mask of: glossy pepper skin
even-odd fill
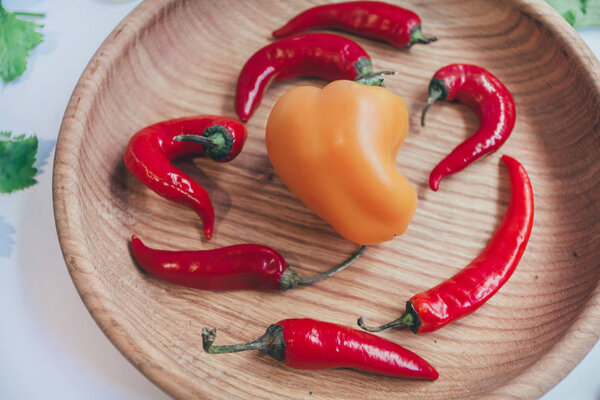
[[[407,303],[405,312],[399,319],[376,328],[366,327],[361,316],[358,323],[364,329],[371,331],[379,331],[395,326],[409,327],[415,333],[425,333],[437,330],[456,320],[474,312],[493,296],[509,279],[515,270],[526,248],[532,230],[534,211],[533,192],[529,178],[523,166],[513,158],[503,155],[502,160],[508,169],[511,185],[511,199],[505,215],[499,227],[484,250],[467,266],[452,277],[433,288],[413,296]]]
[[[429,86],[429,99],[422,115],[422,126],[428,108],[437,100],[457,100],[472,109],[480,119],[479,129],[470,137],[459,145],[432,170],[429,182],[432,190],[437,191],[441,179],[462,169],[479,158],[498,149],[508,138],[512,131],[515,124],[516,114],[515,103],[508,89],[493,75],[485,69],[478,66],[465,64],[452,64],[439,69],[434,75]]]
[[[262,100],[264,91],[272,81],[279,81],[300,76],[321,78],[327,80],[347,79],[352,80],[361,80],[366,83],[378,85],[382,82],[381,74],[373,73],[371,59],[365,50],[355,42],[342,36],[325,33],[310,33],[292,36],[273,42],[259,50],[250,57],[242,69],[238,78],[236,94],[236,110],[240,119],[245,122],[249,119]]]
[[[386,42],[397,48],[408,48],[417,43],[429,43],[438,39],[434,37],[430,38],[424,37],[421,31],[421,19],[417,14],[410,10],[384,2],[374,1],[351,1],[317,6],[306,10],[297,15],[280,28],[273,32],[273,36],[278,38],[310,30],[329,29],[335,29]]]
[[[140,267],[148,273],[162,280],[178,285],[199,289],[216,291],[235,290],[252,290],[274,291],[291,289],[300,285],[308,285],[335,274],[353,263],[365,251],[363,246],[348,259],[332,269],[321,274],[307,278],[301,278],[292,270],[288,267],[283,256],[275,250],[265,246],[254,244],[244,244],[225,247],[212,250],[190,251],[171,251],[148,248],[138,237],[132,236],[132,251]]]
[[[219,162],[227,162],[236,157],[243,147],[247,134],[245,126],[238,121],[225,117],[210,115],[197,116],[175,119],[157,123],[144,128],[133,135],[128,144],[124,156],[125,165],[132,174],[146,186],[164,198],[190,207],[199,215],[203,222],[205,237],[211,239],[214,225],[214,210],[208,194],[203,187],[184,173],[172,165],[171,160],[184,156],[205,154]]]
[[[358,244],[369,245],[389,240],[405,231],[416,209],[417,195],[411,184],[396,168],[396,156],[407,134],[408,128],[408,111],[403,100],[385,88],[365,85],[350,81],[335,81],[322,89],[306,86],[293,88],[282,96],[271,110],[266,129],[266,144],[269,157],[276,172],[291,191],[316,214],[329,223],[345,238]]]
[[[439,374],[429,363],[414,353],[390,341],[368,333],[336,324],[310,319],[285,319],[269,327],[264,335],[256,341],[238,345],[220,346],[213,345],[216,335],[216,329],[203,328],[203,346],[206,351],[213,354],[253,350],[261,350],[279,361],[283,361],[288,367],[296,369],[317,370],[337,368],[349,368],[392,377],[433,380],[437,379]]]

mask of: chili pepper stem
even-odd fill
[[[394,327],[400,326],[404,328],[408,327],[404,323],[402,317],[388,323],[384,324],[380,326],[369,326],[364,323],[364,317],[362,316],[358,318],[357,323],[362,329],[368,332],[380,332],[387,329]]]
[[[411,40],[409,46],[409,47],[413,45],[414,44],[427,44],[438,40],[438,38],[436,37],[428,37],[424,36],[419,25],[412,30],[411,35],[410,34]]]
[[[357,324],[364,330],[368,332],[379,332],[391,328],[396,327],[409,328],[415,333],[417,333],[420,327],[421,323],[419,317],[414,308],[411,302],[407,302],[405,311],[402,316],[397,319],[385,324],[378,326],[369,326],[364,323],[364,317],[362,316],[357,320]]]
[[[174,141],[188,141],[202,144],[206,154],[216,161],[222,160],[230,156],[233,148],[233,137],[230,131],[222,125],[217,124],[209,127],[202,132],[202,134],[182,134],[178,135],[173,138]]]
[[[253,350],[258,350],[268,354],[279,361],[283,361],[284,355],[285,342],[282,334],[283,328],[274,324],[269,326],[265,333],[259,338],[253,341],[244,343],[229,345],[221,345],[217,346],[213,344],[216,338],[217,328],[209,329],[205,327],[202,331],[203,347],[206,352],[212,354],[232,353]]]
[[[346,268],[359,258],[367,247],[363,244],[359,249],[343,262],[334,267],[329,270],[314,276],[303,278],[298,276],[296,272],[287,267],[280,279],[280,290],[286,290],[291,289],[297,286],[307,286],[332,276]]]
[[[427,103],[422,112],[421,119],[421,125],[425,127],[425,117],[428,110],[438,99],[442,98],[443,94],[443,90],[434,89],[430,91],[430,95],[427,101]]]
[[[214,354],[238,352],[250,350],[264,350],[265,343],[262,337],[256,340],[250,342],[238,344],[230,345],[223,345],[217,346],[213,345],[214,341],[216,337],[217,328],[209,329],[205,327],[202,331],[203,345],[204,350],[209,353]]]
[[[379,72],[374,72],[366,75],[356,80],[358,82],[364,84],[368,86],[381,86],[384,80],[383,76],[395,75],[399,73],[396,71],[377,71]]]
[[[299,285],[309,285],[329,277],[348,267],[349,266],[362,255],[366,247],[364,244],[358,250],[347,259],[333,268],[320,274],[314,276],[303,278],[299,278]]]
[[[212,139],[204,136],[192,134],[180,134],[182,135],[178,135],[173,138],[174,141],[186,141],[199,143],[210,148],[217,146],[217,143]]]
[[[369,86],[382,86],[383,80],[383,75],[394,75],[398,73],[397,71],[387,71],[373,72],[372,61],[367,57],[360,57],[356,63],[355,61],[354,68],[357,74],[355,81]]]

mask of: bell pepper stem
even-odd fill
[[[334,275],[354,263],[362,254],[367,246],[363,245],[360,248],[344,261],[329,270],[317,275],[305,278],[299,277],[295,271],[287,267],[280,278],[280,290],[284,291],[285,290],[291,289],[297,286],[306,286],[322,280]]]

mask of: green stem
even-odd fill
[[[208,147],[213,147],[217,145],[213,139],[204,136],[191,134],[180,134],[182,135],[178,135],[173,138],[174,141],[186,141],[198,143]]]
[[[245,343],[230,345],[221,345],[217,346],[212,344],[216,338],[217,329],[215,328],[209,330],[208,328],[203,328],[202,333],[203,343],[203,347],[206,352],[213,354],[229,353],[245,351],[250,350],[264,350],[265,343],[262,338],[249,342]]]
[[[333,268],[320,274],[309,277],[303,278],[299,278],[298,285],[304,286],[309,285],[332,276],[337,273],[341,271],[349,266],[362,255],[366,247],[364,244],[358,250],[347,259]]]
[[[253,350],[258,350],[266,353],[278,361],[284,361],[285,340],[283,336],[283,327],[274,324],[269,326],[264,334],[256,340],[250,342],[230,345],[222,345],[218,346],[212,345],[216,337],[217,328],[209,329],[205,327],[202,331],[203,347],[207,353],[216,354],[229,353]]]
[[[394,327],[410,328],[415,334],[418,333],[422,323],[421,322],[418,314],[414,307],[413,303],[409,300],[406,304],[406,309],[401,317],[388,323],[384,324],[380,326],[369,326],[364,323],[364,317],[361,316],[357,321],[357,324],[364,330],[370,332],[378,332]]]
[[[424,109],[423,110],[421,117],[421,125],[425,127],[425,117],[428,110],[435,102],[436,101],[441,98],[444,94],[442,90],[436,89],[435,88],[430,91],[430,95],[427,101],[427,103]]]
[[[41,18],[45,17],[45,14],[43,13],[37,13],[19,12],[12,12],[13,15],[18,16],[24,16],[37,18]]]
[[[205,152],[211,158],[216,161],[220,161],[232,156],[234,140],[232,133],[225,127],[219,124],[215,124],[207,128],[200,134],[180,134],[172,139],[176,141],[188,141],[202,144]]]
[[[280,289],[282,291],[295,288],[297,286],[307,286],[332,276],[354,263],[362,254],[367,246],[363,245],[360,248],[344,261],[329,270],[314,276],[303,278],[299,277],[295,271],[288,267],[287,266],[280,278]]]
[[[438,40],[438,38],[436,37],[428,37],[424,36],[419,25],[411,32],[410,38],[411,36],[411,40],[409,46],[409,47],[413,45],[414,44],[427,44]]]
[[[362,316],[357,320],[357,324],[364,330],[368,332],[379,332],[393,327],[400,326],[404,328],[409,327],[404,322],[403,316],[395,320],[380,326],[369,326],[364,323],[364,317]]]
[[[395,75],[399,73],[396,71],[378,71],[380,72],[375,72],[365,75],[355,81],[369,86],[381,86],[384,80],[383,76]]]

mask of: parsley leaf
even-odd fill
[[[576,15],[574,11],[573,10],[569,10],[562,13],[563,18],[572,26],[574,26],[576,21]]]
[[[38,170],[33,166],[38,148],[38,141],[36,136],[26,137],[23,135],[11,137],[11,132],[0,132],[0,193],[10,193],[16,190],[24,189],[36,183],[34,177]]]
[[[585,27],[596,26],[600,26],[600,1],[582,0],[545,0],[554,8],[576,29]]]
[[[31,50],[32,50],[41,43],[43,35],[35,30],[44,26],[34,22],[18,18],[19,16],[36,18],[43,17],[45,14],[27,13],[12,13],[5,10],[0,3],[0,76],[5,83],[12,82],[23,74],[27,66],[27,59]]]

